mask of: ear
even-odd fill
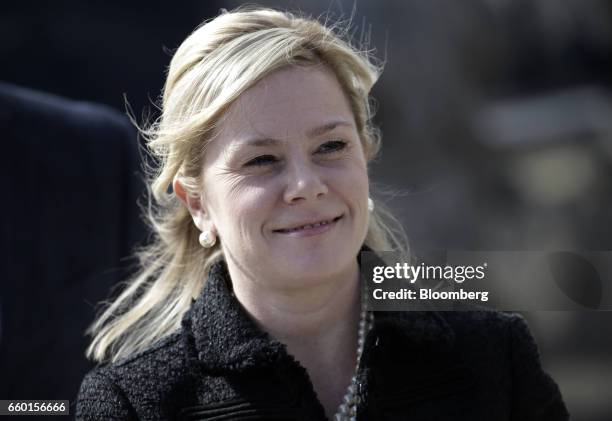
[[[212,228],[212,222],[208,213],[203,205],[201,195],[190,195],[176,176],[173,181],[173,190],[176,195],[185,205],[189,211],[196,226],[202,231]]]

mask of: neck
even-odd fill
[[[286,345],[288,352],[296,358],[307,370],[316,392],[328,415],[331,416],[340,402],[354,372],[360,310],[359,269],[357,262],[336,278],[322,283],[313,283],[302,289],[280,290],[264,287],[245,276],[229,261],[228,266],[232,280],[235,295],[245,309],[261,328],[273,337]]]
[[[305,343],[312,345],[319,344],[323,345],[322,341],[332,341],[348,329],[356,339],[355,327],[359,316],[360,307],[359,288],[359,269],[357,261],[334,278],[325,282],[310,283],[306,282],[304,287],[288,289],[276,289],[257,282],[245,275],[229,261],[228,266],[235,296],[250,315],[261,327],[275,338],[286,343],[287,345]]]

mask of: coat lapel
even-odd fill
[[[231,282],[225,261],[219,261],[212,265],[208,278],[198,299],[194,301],[190,310],[183,320],[183,324],[193,335],[198,358],[204,367],[212,372],[229,370],[236,371],[243,371],[252,367],[263,368],[275,363],[281,355],[286,352],[285,346],[279,342],[274,340],[266,333],[257,327],[231,292]]]

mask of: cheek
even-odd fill
[[[332,177],[337,191],[341,193],[341,195],[347,198],[352,204],[361,206],[367,199],[369,192],[369,179],[365,162],[358,160],[347,161],[345,167],[338,170]]]
[[[217,221],[217,229],[221,237],[231,241],[244,241],[261,232],[261,228],[270,212],[269,206],[273,201],[273,188],[264,185],[235,180],[231,183],[225,180],[223,189],[217,189],[216,199],[217,205],[217,211],[214,219]]]

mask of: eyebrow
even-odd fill
[[[311,129],[306,133],[309,138],[319,136],[333,130],[338,127],[353,127],[353,124],[345,120],[336,120],[318,127]],[[253,139],[245,140],[244,144],[248,146],[254,146],[258,147],[275,145],[281,142],[277,139],[271,138],[257,138]]]

